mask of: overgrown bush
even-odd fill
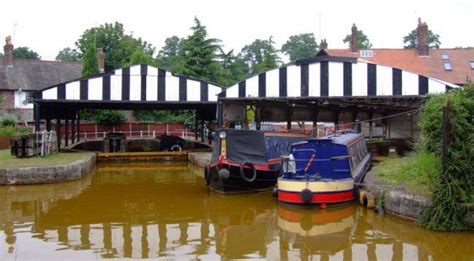
[[[432,199],[432,203],[424,212],[419,221],[422,225],[430,229],[437,230],[460,230],[464,229],[463,220],[467,211],[461,206],[471,198],[474,193],[474,102],[474,85],[466,86],[461,90],[454,90],[446,94],[432,96],[423,109],[420,126],[421,132],[420,149],[433,153],[438,157],[442,159],[443,143],[443,108],[450,102],[450,111],[448,117],[450,123],[449,140],[449,148],[447,156],[446,168],[445,172],[439,172],[438,181]]]
[[[10,117],[5,117],[2,119],[0,119],[0,126],[5,127],[9,126],[13,127],[16,126],[16,120],[14,118]]]
[[[29,133],[29,129],[27,128],[23,128],[8,126],[4,127],[0,127],[0,137],[11,137],[21,135],[25,135]]]

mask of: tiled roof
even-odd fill
[[[2,58],[0,61],[0,90],[17,90],[21,88],[23,90],[39,90],[53,85],[59,83],[75,79],[81,77],[82,66],[81,62],[46,61],[40,60],[14,59],[13,66],[7,66]]]
[[[330,49],[324,50],[331,56],[339,56],[354,57],[379,64],[389,66],[439,79],[448,82],[456,84],[463,84],[474,80],[474,71],[470,66],[470,62],[474,60],[474,48],[455,48],[453,49],[429,49],[429,56],[419,56],[416,49],[370,49],[374,52],[372,57],[361,57],[359,52],[354,53],[347,49]],[[441,56],[443,54],[447,54],[452,67],[452,71],[446,71],[443,66],[443,62]]]

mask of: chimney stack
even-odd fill
[[[5,39],[4,54],[4,60],[6,66],[11,67],[13,66],[13,53],[14,47],[12,43],[11,42],[11,36],[7,36]]]
[[[418,20],[418,26],[416,31],[417,33],[417,47],[418,55],[421,56],[428,56],[429,54],[428,35],[428,27],[426,23],[422,23],[420,17]]]
[[[104,73],[105,71],[104,66],[105,68],[105,55],[102,48],[98,48],[97,50],[96,57],[98,62],[99,70],[100,73]]]
[[[328,46],[326,39],[322,39],[320,45],[320,50],[325,50],[329,47]]]
[[[352,53],[353,52],[358,52],[357,41],[357,28],[355,24],[356,23],[354,23],[351,29],[351,40],[350,45]]]

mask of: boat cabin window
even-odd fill
[[[367,148],[365,145],[365,140],[361,140],[357,142],[348,147],[348,151],[351,159],[351,170],[353,171],[360,163],[364,158],[367,153]]]

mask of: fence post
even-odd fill
[[[166,135],[168,135],[169,127],[168,122],[166,125]]]
[[[143,136],[143,130],[140,130],[140,138],[144,137]]]

